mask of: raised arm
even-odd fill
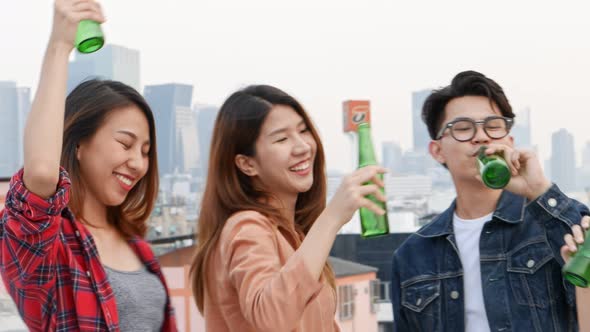
[[[78,23],[86,18],[103,23],[104,19],[99,4],[92,0],[55,0],[53,26],[50,38],[43,61],[39,83],[26,124],[24,139],[24,183],[30,191],[44,198],[48,198],[55,193],[59,178],[59,170],[63,136],[68,57],[73,47]]]

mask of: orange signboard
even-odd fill
[[[370,101],[366,100],[348,100],[343,102],[343,132],[356,132],[359,123],[365,122],[370,124]]]

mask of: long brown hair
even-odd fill
[[[310,190],[298,195],[295,210],[295,231],[305,235],[326,206],[326,183],[324,150],[318,134],[309,117],[298,101],[279,89],[266,85],[254,85],[233,93],[222,106],[216,120],[211,145],[207,181],[201,204],[201,209],[197,229],[197,249],[191,268],[191,274],[193,293],[200,313],[204,312],[204,302],[205,288],[208,284],[207,269],[211,254],[215,248],[226,220],[234,213],[244,210],[255,210],[276,221],[278,226],[288,230],[293,228],[282,216],[280,210],[264,203],[264,199],[269,197],[269,193],[261,191],[254,186],[251,178],[240,171],[234,161],[236,155],[256,156],[255,145],[264,121],[274,105],[284,105],[293,108],[303,119],[318,146],[313,168],[314,180]],[[322,274],[334,289],[335,287],[334,273],[327,262]]]
[[[154,206],[157,197],[159,184],[156,149],[156,137],[153,113],[144,98],[133,88],[120,82],[114,81],[93,79],[80,84],[68,95],[66,102],[63,145],[61,159],[61,164],[69,173],[72,183],[72,189],[71,198],[68,206],[77,218],[85,221],[81,211],[84,199],[84,182],[81,177],[79,163],[76,157],[76,149],[80,142],[90,139],[102,125],[109,114],[121,108],[133,105],[138,107],[146,117],[148,122],[150,134],[149,167],[147,173],[129,193],[122,205],[107,207],[108,222],[113,225],[127,238],[135,236],[144,237],[147,231],[147,220]]]

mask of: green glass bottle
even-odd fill
[[[563,272],[565,279],[571,283],[576,286],[585,288],[588,287],[590,280],[590,232],[587,232],[584,244],[580,247],[578,247],[578,250],[575,254],[563,268]]]
[[[91,53],[96,51],[100,49],[104,44],[104,36],[101,28],[99,23],[95,21],[91,20],[83,20],[79,22],[77,30],[75,42],[76,47],[80,53]]]
[[[486,146],[482,146],[479,151],[477,158],[477,165],[479,169],[482,180],[487,187],[494,189],[500,189],[505,187],[509,182],[511,178],[511,172],[504,158],[497,154],[489,155],[485,155]]]
[[[361,223],[361,236],[366,238],[389,234],[389,227],[386,204],[372,195],[368,195],[367,198],[372,201],[387,212],[381,216],[366,208],[361,207],[359,211]],[[378,165],[375,157],[371,135],[370,127],[368,123],[361,123],[358,127],[358,136],[359,168],[371,165]],[[383,180],[383,175],[379,174],[380,179]],[[384,194],[384,188],[380,189]]]

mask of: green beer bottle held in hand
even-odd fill
[[[572,284],[576,286],[586,288],[589,286],[590,278],[590,232],[587,232],[584,243],[581,247],[578,247],[578,250],[575,254],[563,268],[563,274],[566,280],[567,280]]]
[[[79,23],[76,35],[75,43],[76,47],[80,53],[91,53],[99,50],[104,44],[104,36],[101,28],[100,23],[92,20],[83,20]]]
[[[361,223],[361,236],[365,238],[389,234],[389,227],[386,204],[372,195],[366,197],[387,212],[383,215],[379,215],[369,209],[361,207],[359,211]],[[371,135],[370,127],[368,123],[361,123],[358,127],[359,168],[371,165],[378,165],[375,157]],[[378,177],[383,181],[383,175],[378,173]],[[380,190],[384,193],[384,189]]]
[[[510,170],[506,162],[502,156],[496,154],[490,155],[485,155],[486,146],[482,146],[479,151],[477,158],[477,164],[482,180],[487,187],[494,189],[502,189],[509,183],[511,176]]]

